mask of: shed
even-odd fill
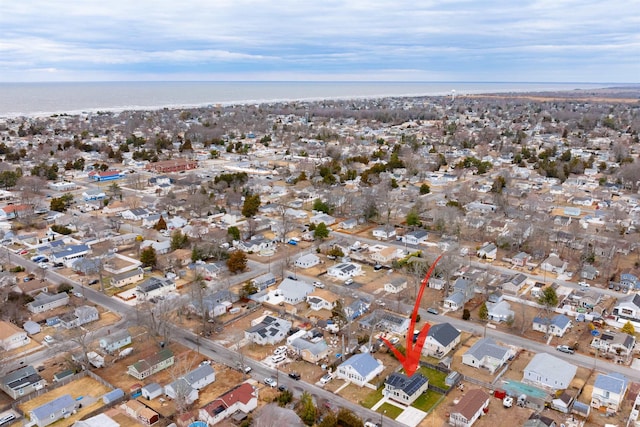
[[[121,388],[117,388],[103,395],[102,399],[104,404],[108,404],[116,401],[124,397],[124,392]]]
[[[57,316],[53,316],[55,317],[47,318],[46,321],[46,325],[49,326],[54,326],[60,323],[60,318]]]
[[[41,328],[39,324],[33,321],[29,320],[24,323],[23,328],[29,335],[33,335],[38,333],[41,332]]]
[[[142,396],[150,400],[154,399],[162,395],[163,393],[163,388],[160,384],[156,383],[151,383],[141,388]]]
[[[54,382],[58,382],[67,377],[74,375],[75,373],[73,370],[69,369],[59,372],[54,374],[53,379]]]

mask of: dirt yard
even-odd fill
[[[79,409],[76,414],[66,419],[58,421],[55,425],[62,427],[69,426],[87,414],[103,406],[101,398],[104,394],[110,391],[108,387],[89,377],[85,377],[36,397],[20,405],[20,409],[27,415],[32,410],[65,394],[69,394],[75,399],[83,397],[78,403],[89,402],[93,398],[98,400]]]

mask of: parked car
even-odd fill
[[[99,283],[99,279],[93,279],[95,280],[91,280],[88,284],[89,285],[94,285]]]
[[[54,342],[54,338],[49,335],[45,335],[44,337],[44,341],[47,343],[52,343]]]
[[[284,384],[280,384],[278,387],[278,390],[281,392],[283,392],[287,390],[287,388]]]
[[[382,269],[383,267],[383,266],[379,264],[375,264],[374,266],[374,270],[377,271]]]
[[[296,372],[291,372],[290,374],[289,372],[289,377],[297,381],[298,380],[302,379],[301,378],[300,374]]]
[[[353,284],[354,282],[355,281],[351,278],[350,278],[346,280],[345,279],[344,285],[348,286],[349,285]]]
[[[331,381],[333,378],[333,374],[329,373],[327,373],[320,379],[320,383],[324,385]]]
[[[277,385],[277,383],[275,379],[271,377],[268,377],[264,379],[264,383],[270,387],[275,388]]]
[[[566,345],[558,345],[556,348],[556,350],[564,353],[570,354],[574,354],[575,352],[576,351],[572,348]]]
[[[2,417],[0,417],[0,425],[4,425],[4,424],[9,422],[15,420],[16,418],[15,414],[9,413],[11,414],[2,415]]]
[[[271,359],[274,364],[276,364],[284,361],[286,358],[284,355],[280,354],[279,355],[275,355],[271,356]]]
[[[439,313],[440,312],[436,309],[431,307],[427,309],[427,312],[431,314],[438,315]]]
[[[324,284],[318,281],[314,281],[313,284],[314,287],[319,288],[324,288],[325,286]]]
[[[282,355],[286,354],[287,350],[287,347],[283,345],[278,347],[274,350],[274,355]]]

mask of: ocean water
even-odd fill
[[[118,111],[134,109],[155,109],[167,107],[188,107],[224,104],[257,103],[275,101],[368,98],[398,96],[433,96],[457,94],[465,94],[592,89],[609,86],[605,84],[571,83],[498,83],[448,82],[80,82],[76,83],[0,83],[0,116],[5,117],[25,115],[29,116],[62,113],[73,114],[94,111]]]

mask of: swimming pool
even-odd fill
[[[523,394],[535,398],[543,399],[547,397],[548,393],[544,390],[531,385],[516,381],[511,380],[503,381],[503,387],[508,394],[512,396],[517,397]]]

